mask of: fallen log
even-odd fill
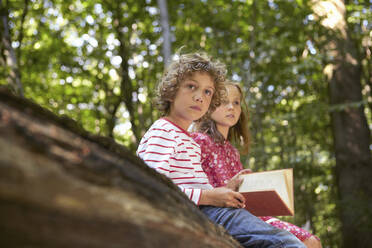
[[[126,149],[109,138],[95,136],[83,130],[72,119],[57,116],[29,100],[15,96],[5,89],[0,89],[0,247],[219,247],[241,247],[223,228],[210,222],[199,210],[169,179],[149,168],[141,160]]]

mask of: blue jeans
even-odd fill
[[[268,224],[250,213],[246,209],[228,208],[223,208],[211,206],[199,206],[200,210],[214,223],[222,225],[227,231],[231,235],[244,247],[256,248],[260,247],[279,248],[283,247],[290,248],[307,248],[304,244],[292,234],[285,230],[279,229]]]

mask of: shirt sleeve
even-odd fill
[[[158,172],[163,174],[169,177],[170,167],[170,160],[175,152],[176,142],[170,133],[165,130],[149,130],[146,134],[141,141],[139,146],[137,150],[137,155],[150,167],[154,169]]]
[[[197,205],[199,205],[200,200],[202,193],[202,189],[194,188],[186,188],[179,185],[178,186],[181,190],[181,191],[185,193],[187,197]]]
[[[235,164],[234,169],[234,175],[238,173],[239,172],[244,169],[243,164],[242,165],[241,160],[239,150],[232,146],[231,146],[233,150],[232,153],[234,154],[233,159],[234,162],[235,160],[234,166]]]
[[[149,130],[149,134],[148,132],[141,141],[139,146],[137,150],[137,155],[150,167],[156,170],[157,172],[165,175],[169,178],[185,193],[187,197],[197,205],[198,205],[202,194],[202,189],[194,188],[186,188],[182,186],[177,184],[172,177],[172,172],[171,163],[174,159],[176,153],[177,141],[170,132],[165,130],[158,129],[156,130]]]

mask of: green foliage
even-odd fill
[[[184,46],[181,51],[203,50],[225,62],[228,66],[229,76],[234,80],[242,82],[250,109],[251,126],[253,142],[250,155],[241,159],[245,165],[255,170],[260,170],[293,167],[295,175],[296,217],[286,219],[300,226],[306,225],[322,239],[323,247],[340,247],[340,223],[337,213],[336,189],[333,169],[335,165],[329,114],[336,107],[330,108],[328,102],[328,87],[323,74],[325,57],[316,46],[328,39],[328,34],[315,19],[307,0],[287,1],[260,0],[238,1],[179,0],[168,2],[173,52]],[[160,79],[163,69],[161,29],[156,1],[111,1],[31,0],[26,18],[22,21],[24,6],[20,1],[9,1],[8,10],[14,48],[17,52],[25,95],[58,114],[65,114],[75,119],[91,132],[103,135],[113,135],[117,141],[135,150],[137,140],[158,116],[151,103],[154,93],[155,83]],[[371,10],[366,2],[350,1],[347,7],[349,14],[348,23],[352,28],[354,37],[359,46],[361,59],[365,71],[364,88],[365,103],[371,103],[371,89],[367,90],[371,60],[366,51],[371,51],[371,44],[365,41],[370,36]],[[6,69],[0,68],[0,84],[6,84]],[[23,26],[22,41],[18,38]],[[133,111],[129,111],[128,104],[132,105]],[[372,116],[369,110],[369,124]],[[130,91],[125,90],[130,83]],[[124,81],[126,75],[130,81]]]

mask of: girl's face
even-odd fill
[[[235,125],[238,121],[240,117],[241,111],[241,96],[240,92],[236,86],[231,85],[227,85],[226,87],[227,95],[227,99],[212,113],[211,117],[215,122],[217,126],[217,129],[225,128],[229,128]]]

